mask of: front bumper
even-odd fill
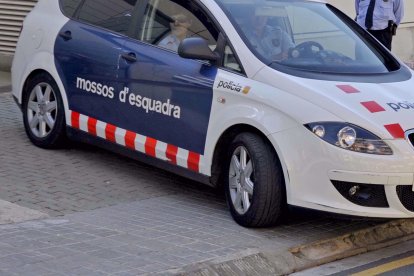
[[[284,167],[288,203],[292,205],[324,211],[355,216],[390,218],[401,218],[414,217],[414,148],[404,139],[386,141],[393,150],[394,154],[390,156],[384,156],[359,153],[339,148],[328,143],[319,138],[304,127],[300,127],[270,135],[269,138],[277,150]],[[338,190],[337,183],[351,183],[350,187],[361,184],[362,188],[373,188],[368,190],[378,191],[380,186],[385,194],[386,204],[365,204],[358,201],[352,202],[346,194]],[[376,191],[373,196],[379,196]],[[409,203],[412,197],[413,204]]]

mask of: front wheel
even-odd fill
[[[284,182],[283,174],[280,162],[272,147],[259,135],[252,133],[241,133],[235,137],[230,146],[226,166],[225,175],[226,183],[225,188],[227,201],[232,215],[236,222],[243,226],[250,227],[265,227],[275,225],[281,215],[283,209],[286,204]]]
[[[62,98],[58,87],[53,78],[48,74],[44,72],[39,74],[28,80],[23,97],[23,119],[26,132],[32,143],[39,147],[46,148],[54,148],[61,147],[66,139],[65,128],[65,116]]]

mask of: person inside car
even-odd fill
[[[158,44],[161,47],[172,50],[177,52],[178,51],[178,47],[181,41],[188,36],[188,29],[191,25],[191,21],[186,15],[182,14],[178,14],[171,17],[172,21],[170,24],[171,32],[171,33],[162,39]]]
[[[247,23],[245,34],[253,47],[257,50],[259,54],[263,56],[267,59],[279,61],[287,58],[289,50],[295,46],[290,36],[283,30],[278,26],[272,26],[272,24],[269,24],[269,16],[268,16],[257,11],[251,15],[248,25]]]

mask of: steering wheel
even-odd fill
[[[289,51],[289,56],[292,58],[296,58],[303,57],[301,58],[308,57],[314,57],[315,54],[319,52],[324,50],[323,46],[319,43],[315,41],[307,41],[299,44],[293,48]],[[313,51],[313,48],[318,48],[317,52]]]

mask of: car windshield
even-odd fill
[[[325,73],[361,73],[365,74],[384,73],[397,70],[401,67],[394,58],[349,18],[335,8],[328,4],[309,1],[263,0],[216,0],[228,16],[246,44],[256,56],[266,64],[275,68],[286,68]]]

